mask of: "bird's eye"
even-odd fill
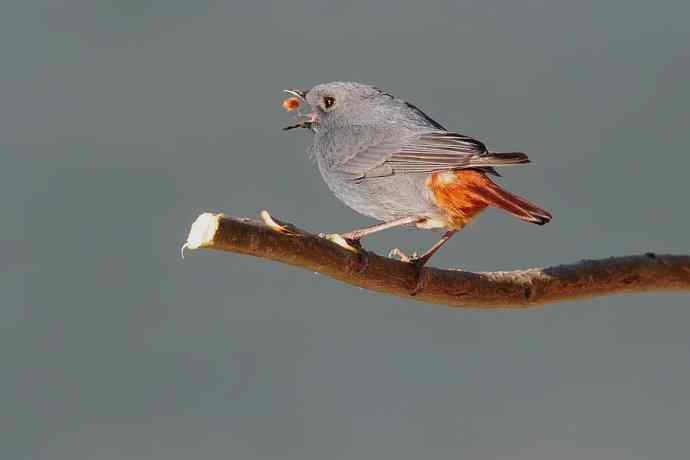
[[[329,109],[334,106],[334,105],[336,101],[334,97],[330,96],[326,96],[324,97],[323,98],[323,103],[325,108],[328,109]]]

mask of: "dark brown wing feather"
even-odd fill
[[[385,141],[361,151],[338,168],[360,179],[387,176],[399,174],[427,173],[441,171],[474,168],[489,169],[494,166],[524,163],[529,162],[526,154],[518,152],[502,153],[488,152],[484,144],[477,140],[460,134],[443,131],[435,131],[400,140]]]

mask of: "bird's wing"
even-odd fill
[[[359,151],[345,162],[338,166],[339,170],[358,179],[379,177],[397,174],[427,173],[439,171],[472,168],[489,168],[493,166],[505,164],[523,163],[528,161],[526,155],[518,153],[502,154],[488,152],[484,144],[477,140],[461,134],[444,131],[434,131],[403,138],[387,139],[375,145]]]

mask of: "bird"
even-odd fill
[[[501,176],[495,168],[530,163],[527,153],[519,152],[496,152],[488,150],[484,143],[469,136],[448,130],[415,105],[374,86],[356,82],[338,81],[318,84],[307,90],[291,89],[283,90],[291,96],[282,103],[289,112],[306,104],[312,111],[306,115],[300,113],[298,122],[282,129],[304,128],[314,134],[309,152],[328,187],[336,197],[358,213],[371,217],[382,223],[334,235],[346,247],[361,248],[361,239],[376,232],[400,226],[413,226],[418,228],[444,231],[443,236],[423,254],[408,256],[397,248],[389,253],[420,268],[454,235],[490,206],[500,209],[521,220],[538,225],[547,224],[553,218],[550,213],[533,203],[504,189],[492,178]]]

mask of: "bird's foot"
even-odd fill
[[[395,248],[390,251],[387,257],[400,260],[402,262],[408,263],[412,263],[416,264],[420,259],[417,253],[413,252],[411,256],[407,256],[403,251],[398,248]]]
[[[397,248],[393,248],[389,253],[389,257],[396,259],[396,258],[405,263],[411,264],[414,268],[415,271],[414,282],[410,289],[409,295],[414,296],[422,290],[423,286],[422,268],[427,262],[429,258],[427,255],[418,256],[415,251],[411,256],[407,256],[404,252]]]
[[[335,233],[331,234],[320,233],[319,236],[340,246],[347,250],[355,253],[359,253],[363,250],[359,240],[355,240],[349,239],[340,234]]]

